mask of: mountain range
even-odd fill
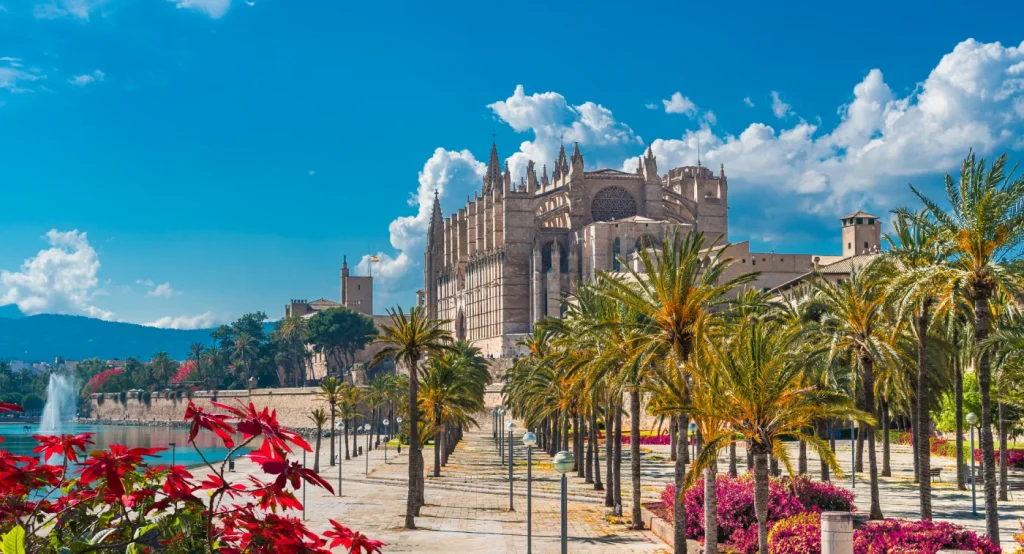
[[[11,359],[30,361],[52,361],[57,357],[75,361],[96,357],[107,359],[134,357],[148,361],[157,351],[166,351],[173,359],[182,360],[187,358],[189,346],[196,342],[212,345],[210,334],[214,329],[182,330],[164,329],[123,322],[115,322],[80,316],[49,314],[26,316],[14,305],[0,306],[0,360]]]

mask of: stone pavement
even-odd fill
[[[388,464],[384,464],[383,448],[369,453],[369,476],[365,475],[366,458],[361,456],[343,462],[343,498],[333,497],[324,490],[310,487],[306,489],[306,519],[311,530],[321,532],[329,527],[328,519],[334,519],[371,537],[389,543],[384,552],[450,553],[526,553],[526,509],[525,486],[516,488],[515,511],[509,511],[507,466],[503,467],[489,431],[475,430],[469,432],[452,455],[440,478],[431,477],[433,454],[429,447],[423,452],[427,467],[426,500],[415,530],[403,530],[407,482],[407,450],[398,456],[394,448],[388,448]],[[570,500],[568,512],[568,551],[574,553],[649,553],[668,552],[666,545],[647,531],[630,531],[624,523],[606,515],[607,509],[592,498],[574,494]],[[559,553],[560,514],[555,473],[546,454],[536,452],[534,470],[539,483],[532,505],[533,553]],[[321,446],[321,476],[337,486],[337,468],[329,465],[329,444],[325,441]],[[236,464],[236,476],[260,472],[259,468],[244,458]],[[517,478],[525,478],[525,453],[523,449],[521,460],[516,460]]]

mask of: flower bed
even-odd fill
[[[889,519],[881,521],[872,522],[854,532],[854,554],[882,554],[897,553],[934,554],[941,549],[955,549],[972,551],[978,554],[999,554],[1000,549],[989,540],[959,526],[945,522],[923,521],[911,521],[899,519]],[[776,522],[769,533],[769,554],[820,554],[821,533],[820,514],[808,512]]]
[[[640,441],[640,445],[671,445],[670,434],[650,435],[641,434]],[[623,432],[621,439],[623,444],[631,444],[631,439],[629,434]],[[602,433],[598,433],[598,441],[602,443],[605,439],[605,435]]]

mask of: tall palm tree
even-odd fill
[[[991,334],[993,319],[989,303],[999,290],[1012,297],[1020,292],[1022,278],[1021,273],[1010,271],[1010,259],[1024,241],[1024,179],[1014,175],[1016,167],[1006,172],[1007,154],[1000,155],[989,168],[984,159],[977,160],[972,151],[962,164],[958,183],[948,173],[945,178],[946,199],[949,205],[948,210],[916,189],[911,187],[934,220],[940,236],[952,244],[951,261],[935,269],[936,278],[965,290],[974,308],[974,341],[982,344]],[[977,349],[975,365],[981,396],[981,418],[980,439],[983,464],[987,534],[995,544],[999,545],[999,528],[992,428],[991,399],[992,372],[989,353]]]
[[[321,381],[319,395],[325,400],[329,407],[330,421],[330,465],[333,466],[335,462],[335,420],[337,413],[338,405],[343,401],[343,393],[342,382],[334,376],[328,376]]]
[[[769,318],[743,317],[736,324],[736,332],[720,335],[712,340],[703,341],[697,361],[705,367],[691,374],[694,384],[690,395],[697,400],[676,408],[691,413],[695,418],[723,422],[715,425],[724,430],[705,437],[706,445],[694,462],[694,468],[687,476],[687,482],[692,484],[702,470],[715,462],[719,450],[742,439],[754,456],[755,511],[758,522],[759,553],[767,554],[768,478],[769,453],[782,462],[792,477],[794,469],[783,439],[802,440],[838,474],[842,473],[827,443],[808,431],[816,420],[835,418],[855,418],[871,425],[871,416],[856,410],[848,396],[841,393],[821,390],[809,380],[801,357],[792,355],[800,330]]]
[[[152,376],[157,383],[161,383],[165,382],[172,377],[177,365],[175,361],[171,358],[167,352],[160,351],[155,354],[150,363]]]
[[[328,422],[328,417],[325,411],[321,408],[317,408],[308,413],[308,417],[314,425],[316,429],[316,435],[314,455],[314,466],[313,471],[317,473],[319,472],[319,455],[321,444],[321,440],[323,433],[323,426]]]
[[[882,255],[881,260],[887,281],[886,298],[896,311],[897,320],[911,324],[917,345],[916,360],[916,391],[913,404],[916,408],[912,422],[920,501],[920,515],[923,520],[931,520],[930,444],[929,439],[931,426],[928,395],[928,339],[934,307],[941,284],[935,281],[935,268],[945,261],[947,250],[933,221],[925,213],[912,213],[906,210],[896,210],[892,233],[886,233],[884,239],[889,247]]]
[[[725,272],[734,262],[725,253],[729,247],[706,243],[703,233],[690,233],[683,237],[676,235],[662,243],[660,250],[638,249],[641,273],[627,263],[627,279],[622,280],[609,276],[603,276],[602,293],[622,303],[639,315],[630,325],[635,325],[638,337],[635,343],[637,351],[650,358],[667,357],[679,372],[683,371],[709,312],[724,304],[730,291],[756,279],[756,272],[728,279]],[[674,543],[676,552],[686,552],[685,514],[682,497],[685,487],[685,457],[677,456],[675,467],[675,482],[679,496],[674,517]],[[678,426],[681,432],[687,425],[682,424]],[[673,414],[677,418],[685,412]]]
[[[236,338],[232,347],[231,357],[241,371],[237,372],[241,375],[244,384],[247,388],[252,377],[252,365],[258,353],[258,346],[254,338],[246,332],[241,332]]]
[[[440,468],[446,458],[452,433],[458,428],[478,424],[472,416],[484,410],[484,395],[490,376],[486,364],[478,349],[465,342],[460,341],[455,344],[455,350],[429,360],[425,368],[420,392],[424,409],[431,417],[431,434],[434,438],[434,458],[433,477],[441,477]]]
[[[189,350],[189,354],[188,359],[193,361],[198,365],[202,360],[204,354],[206,350],[206,348],[204,344],[200,342],[195,342],[190,345]]]
[[[409,488],[405,521],[405,528],[415,529],[415,516],[419,514],[424,483],[422,454],[419,433],[419,375],[421,361],[451,350],[452,335],[445,329],[447,321],[432,319],[424,308],[412,307],[407,314],[400,308],[388,310],[390,321],[381,325],[379,333],[374,336],[374,343],[382,346],[371,362],[370,368],[392,357],[398,365],[406,367],[409,373],[408,406],[408,417],[410,429],[409,462]]]
[[[885,315],[885,298],[869,266],[865,269],[852,271],[849,279],[839,283],[831,283],[821,278],[811,282],[818,301],[824,309],[821,322],[822,328],[830,339],[830,360],[840,360],[852,355],[854,364],[860,367],[864,411],[875,414],[877,408],[875,397],[875,365],[893,356]],[[878,483],[878,470],[874,423],[868,423],[862,433],[867,436],[871,503],[869,514],[870,519],[882,519]]]

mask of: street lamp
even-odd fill
[[[364,452],[365,464],[365,475],[369,476],[368,475],[368,463],[371,435],[370,431],[371,427],[369,423],[363,425],[363,430],[366,435],[366,451]]]
[[[855,488],[856,478],[856,431],[855,433],[856,424],[855,420],[851,419],[850,430],[851,428],[851,488]]]
[[[342,466],[341,459],[342,443],[341,445],[342,437],[342,432],[345,426],[344,422],[338,421],[336,424],[336,428],[338,432],[338,496],[342,497]]]
[[[966,419],[970,427],[970,444],[971,472],[972,500],[972,514],[977,517],[976,492],[976,478],[974,438],[974,430],[978,423],[978,416],[972,412],[967,414]]]
[[[567,482],[566,473],[572,470],[574,463],[574,459],[571,453],[567,451],[560,451],[555,456],[553,460],[554,469],[561,474],[561,554],[568,554],[567,545]]]
[[[522,441],[527,448],[527,543],[527,554],[532,554],[532,517],[531,513],[532,509],[532,448],[537,444],[537,439],[534,433],[528,431],[522,436]]]
[[[503,466],[505,464],[504,447],[504,433],[499,432],[499,442],[498,446],[499,452],[501,456],[501,462]],[[498,408],[499,422],[499,427],[504,427],[504,421],[505,409],[502,407]]]
[[[387,439],[391,436],[388,434],[389,430],[389,421],[386,417],[382,422],[385,427],[385,434],[386,440],[385,439],[384,459],[386,465],[387,463],[387,451],[388,441]]]
[[[494,440],[497,442],[498,438],[497,417],[498,411],[497,409],[492,409],[491,413],[492,415],[492,432]]]
[[[509,510],[514,512],[513,493],[514,474],[513,455],[513,434],[515,427],[513,420],[509,420],[506,425],[506,429],[508,430],[508,450],[509,472]]]
[[[401,428],[401,424],[403,420],[400,416],[396,418],[396,423],[398,428],[396,434],[399,438],[397,448],[397,452],[400,456],[401,452],[401,441],[400,436]]]

